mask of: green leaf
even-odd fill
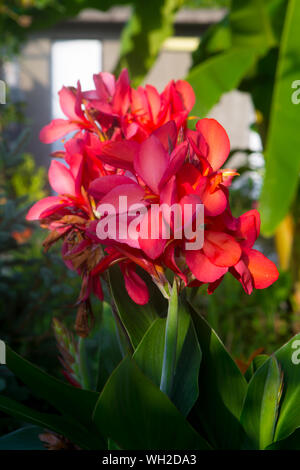
[[[113,373],[100,396],[94,414],[94,421],[99,428],[122,449],[126,450],[133,449],[147,449],[151,450],[158,449],[190,449],[209,449],[209,445],[196,432],[180,413],[165,394],[160,391],[140,370],[133,359],[126,357]]]
[[[241,417],[241,422],[246,432],[252,443],[254,448],[260,449],[264,449],[273,442],[275,428],[279,404],[282,388],[282,377],[278,363],[275,357],[270,357],[257,371],[251,380],[249,384]]]
[[[186,78],[193,87],[196,95],[196,104],[193,110],[193,114],[202,118],[219,100],[223,94],[239,86],[241,82],[249,73],[260,58],[266,54],[268,50],[276,45],[278,41],[277,35],[278,25],[273,23],[273,17],[272,12],[274,0],[233,0],[229,14],[218,25],[214,25],[205,36],[194,56],[195,63],[199,64],[193,67]]]
[[[39,438],[39,434],[43,433],[44,429],[38,426],[27,426],[5,435],[0,438],[0,450],[46,450]]]
[[[245,379],[249,382],[255,373],[269,358],[269,356],[267,355],[262,354],[257,356],[256,356],[251,363],[244,375]]]
[[[49,375],[17,354],[6,345],[6,358],[7,366],[18,378],[22,380],[35,395],[43,399],[52,405],[64,415],[68,415],[75,418],[84,425],[91,425],[91,416],[98,397],[97,393],[77,388],[67,384]]]
[[[47,413],[38,412],[7,397],[0,395],[0,410],[24,422],[30,423],[53,431],[66,437],[79,446],[84,449],[93,449],[98,450],[104,448],[101,439],[94,433],[90,433],[75,420],[68,419],[58,415]]]
[[[300,389],[299,385],[300,369],[300,333],[294,337],[285,345],[276,352],[275,356],[283,373],[283,393],[281,401],[280,411],[275,432],[275,441],[284,439],[294,432],[298,428],[300,427]]]
[[[300,450],[300,428],[297,428],[293,434],[292,434],[287,438],[276,442],[268,446],[266,450]]]
[[[198,385],[198,377],[201,360],[201,352],[193,324],[189,313],[180,302],[178,317],[178,330],[175,372],[172,389],[170,396],[172,401],[183,415],[187,416],[198,397],[199,392]],[[139,367],[144,374],[153,381],[155,385],[160,386],[164,353],[166,319],[159,319],[154,322],[145,335],[135,352],[133,356]]]
[[[237,87],[242,79],[254,64],[257,59],[257,53],[255,49],[236,47],[212,57],[206,60],[192,69],[186,78],[193,88],[196,96],[196,103],[193,109],[193,114],[200,118],[205,116],[208,112],[219,100],[223,94]]]
[[[272,235],[281,221],[289,210],[295,194],[298,183],[300,167],[300,157],[297,151],[300,145],[299,122],[299,107],[292,102],[292,83],[299,78],[300,62],[299,54],[300,42],[299,30],[300,14],[300,2],[295,0],[289,0],[282,37],[277,68],[275,85],[272,102],[270,126],[268,132],[265,156],[266,156],[266,169],[260,202],[260,210],[262,218],[262,232],[266,235]]]
[[[192,411],[193,416],[192,419],[193,423],[198,422],[199,426],[204,429],[214,447],[220,449],[239,449],[244,439],[244,431],[239,421],[247,388],[247,382],[215,332],[203,318],[196,311],[190,304],[190,309],[202,353],[202,359],[199,377],[199,397],[195,406]]]
[[[153,0],[150,2],[136,0],[134,3],[134,9],[130,19],[123,31],[121,39],[121,53],[119,62],[117,66],[117,74],[123,68],[128,68],[131,79],[134,86],[139,85],[153,64],[165,40],[173,34],[173,25],[175,14],[182,5],[184,0]]]
[[[133,300],[131,300],[124,286],[124,279],[118,266],[115,266],[110,269],[109,275],[112,295],[117,309],[117,312],[133,347],[135,349],[155,319],[159,318],[159,316],[155,309],[151,300],[145,305],[141,306],[136,304]],[[161,306],[165,306],[163,302]]]
[[[277,42],[272,26],[270,11],[270,7],[274,4],[274,0],[232,0],[232,4],[229,16],[232,34],[232,42],[233,46],[245,47],[247,48],[251,47],[257,50],[263,51],[275,46]]]
[[[122,357],[119,342],[118,344],[117,336],[116,323],[115,323],[111,308],[105,301],[103,307],[101,322],[99,326],[99,331],[97,338],[99,344],[98,357],[97,391],[101,391],[109,376],[121,361]]]

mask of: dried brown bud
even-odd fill
[[[76,332],[79,336],[84,338],[88,336],[93,326],[94,321],[94,317],[89,300],[80,303],[79,307],[78,307],[76,319],[75,324],[75,328]]]

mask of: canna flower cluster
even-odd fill
[[[145,304],[150,300],[147,285],[135,270],[137,266],[146,271],[166,296],[168,283],[165,273],[169,269],[179,278],[183,288],[207,284],[209,293],[213,292],[228,271],[241,283],[246,293],[250,295],[254,288],[263,289],[272,284],[278,277],[276,266],[253,246],[260,232],[260,218],[257,210],[252,210],[237,218],[233,217],[229,203],[229,188],[236,171],[222,169],[230,150],[229,138],[223,128],[215,119],[199,119],[193,130],[187,128],[187,120],[195,101],[194,91],[186,81],[171,81],[161,94],[150,85],[136,89],[131,88],[127,70],[123,70],[118,79],[108,72],[94,75],[95,90],[82,91],[78,81],[77,88],[63,87],[59,94],[60,104],[67,119],[56,119],[42,129],[40,136],[41,142],[50,143],[72,133],[64,145],[64,151],[55,152],[49,170],[49,183],[56,194],[38,201],[28,212],[27,220],[37,220],[50,231],[44,243],[46,249],[62,238],[62,256],[68,268],[77,271],[83,281],[78,301],[79,309],[78,331],[90,312],[90,296],[92,292],[100,299],[104,299],[101,281],[110,265],[119,264],[129,296],[138,304]],[[97,209],[108,203],[114,208],[118,224],[124,223],[124,212],[119,205],[120,197],[126,197],[129,205],[142,205],[145,210],[139,222],[138,232],[151,227],[151,211],[160,205],[170,207],[175,203],[182,208],[182,224],[194,226],[198,205],[204,207],[204,240],[200,249],[189,249],[185,238],[176,236],[175,220],[170,223],[168,238],[164,236],[162,223],[156,236],[135,236],[119,237],[108,228],[106,240],[97,236],[97,226],[106,215]],[[129,209],[126,218],[127,229],[132,219]],[[190,212],[185,211],[187,206],[192,207]]]

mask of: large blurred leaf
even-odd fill
[[[276,74],[276,81],[273,95],[270,126],[268,133],[266,149],[266,170],[260,202],[260,207],[262,218],[262,230],[264,234],[271,235],[288,211],[292,202],[298,183],[300,167],[300,156],[298,150],[300,143],[299,125],[300,121],[299,108],[292,101],[292,83],[299,78],[300,64],[299,50],[300,46],[299,24],[300,20],[300,2],[295,0],[289,0],[281,43]]]
[[[194,88],[196,95],[196,104],[192,113],[202,118],[217,103],[223,94],[239,86],[242,80],[255,65],[258,59],[263,55],[278,42],[277,31],[279,27],[273,20],[272,9],[274,9],[274,2],[278,4],[278,0],[233,0],[228,16],[208,31],[194,56],[194,66],[186,78]]]
[[[264,449],[273,442],[275,428],[279,404],[282,388],[282,377],[277,360],[272,356],[259,368],[251,380],[249,384],[245,401],[241,417],[241,421],[247,434],[250,438],[254,448],[259,449]]]
[[[159,390],[140,370],[133,359],[126,357],[113,373],[101,394],[94,413],[94,420],[99,429],[114,441],[122,449],[150,449],[186,449],[209,449],[208,445],[196,432],[179,412],[166,395]]]
[[[195,406],[192,411],[193,415],[192,419],[193,423],[197,424],[204,429],[214,447],[221,449],[239,449],[244,439],[244,434],[243,429],[239,421],[247,388],[247,383],[234,361],[226,350],[220,339],[205,320],[190,306],[192,316],[202,353],[202,360],[200,368],[199,381],[199,397]]]
[[[196,96],[196,103],[193,109],[193,114],[201,118],[205,116],[208,112],[219,100],[223,94],[237,87],[244,76],[255,63],[257,56],[256,49],[236,47],[222,53],[214,56],[206,60],[192,69],[186,78],[193,88]]]
[[[46,450],[39,438],[39,434],[43,433],[44,429],[38,426],[31,426],[31,425],[19,429],[15,431],[5,435],[0,438],[0,450]]]
[[[183,4],[184,0],[160,0],[144,1],[136,0],[134,3],[134,10],[130,20],[127,24],[123,31],[121,41],[121,54],[117,69],[118,73],[123,67],[127,67],[134,86],[139,85],[153,64],[158,54],[165,39],[172,35],[174,18],[177,11]]]
[[[178,321],[178,329],[175,372],[170,397],[172,401],[181,412],[186,416],[194,404],[198,396],[198,376],[201,359],[201,352],[190,315],[181,303],[179,308]],[[149,329],[135,352],[133,357],[144,374],[149,378],[159,387],[161,382],[161,376],[164,352],[166,319],[157,319]]]
[[[134,348],[138,345],[144,335],[155,319],[160,318],[154,306],[154,302],[151,297],[150,300],[146,305],[141,306],[136,304],[129,296],[124,286],[124,280],[118,265],[111,268],[109,273],[111,289],[113,297],[117,310],[119,316],[130,340]],[[162,309],[165,304],[161,301]]]
[[[275,441],[284,439],[300,427],[300,363],[298,362],[300,357],[300,333],[294,337],[285,345],[276,352],[275,355],[278,362],[283,373],[283,392],[279,414],[275,434]]]

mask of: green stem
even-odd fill
[[[90,384],[89,375],[86,363],[86,351],[84,338],[80,337],[78,342],[79,362],[79,370],[81,379],[81,383],[83,388],[89,390],[90,388]]]
[[[177,343],[178,329],[178,296],[176,278],[174,278],[173,286],[171,294],[169,301],[168,313],[166,325],[164,354],[160,387],[161,391],[170,396],[171,394],[174,376],[175,372],[176,354]]]

